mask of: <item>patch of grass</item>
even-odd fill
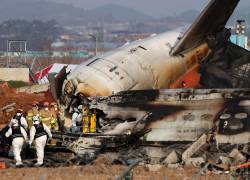
[[[12,88],[18,88],[30,85],[26,82],[20,81],[9,81],[7,82],[9,87]]]

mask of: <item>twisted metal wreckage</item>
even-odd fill
[[[53,93],[56,98],[60,97],[61,102],[69,109],[79,103],[90,103],[90,108],[97,109],[105,125],[102,129],[102,135],[124,135],[130,137],[140,132],[145,142],[195,141],[204,133],[217,129],[220,135],[215,136],[220,143],[245,143],[249,142],[248,113],[248,89],[226,89],[230,88],[249,88],[249,66],[250,52],[229,42],[230,30],[224,27],[240,0],[212,0],[197,19],[182,37],[176,32],[169,32],[141,41],[137,41],[131,44],[85,62],[68,75],[62,71],[53,82]],[[201,78],[200,83],[207,89],[193,90],[170,90],[171,85],[183,77],[191,68],[200,66]],[[237,138],[243,134],[245,138]]]
[[[206,141],[222,144],[248,144],[250,140],[250,100],[249,79],[249,66],[250,52],[229,42],[230,30],[224,27],[240,0],[212,0],[182,37],[179,32],[168,32],[144,40],[140,40],[85,62],[72,72],[67,75],[65,67],[56,77],[50,76],[51,89],[53,96],[62,103],[66,110],[83,103],[89,105],[90,109],[96,109],[103,124],[100,133],[73,134],[69,133],[55,133],[54,136],[57,140],[57,144],[61,147],[65,147],[80,155],[86,155],[93,156],[102,150],[118,148],[125,146],[154,146],[165,147],[174,142],[188,143],[196,141],[204,134],[208,135]],[[206,89],[168,89],[176,82],[186,75],[189,70],[198,66],[201,74],[200,84]]]

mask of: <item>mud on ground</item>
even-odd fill
[[[90,180],[94,179],[98,180],[103,179],[103,180],[114,179],[124,171],[128,167],[116,165],[108,166],[104,164],[98,164],[100,165],[76,166],[69,167],[49,168],[32,168],[14,169],[0,170],[0,175],[1,179],[32,180],[48,180],[52,179],[57,180],[86,179]],[[164,167],[159,170],[154,172],[150,171],[145,167],[141,166],[137,166],[133,171],[133,178],[141,180],[152,180],[150,179],[159,180],[187,180],[192,179],[197,169],[193,168],[177,169],[171,169]],[[227,175],[211,175],[207,174],[207,175],[200,176],[196,179],[207,180],[227,180],[231,177]]]
[[[15,107],[14,105],[15,110],[7,114],[1,111],[0,114],[0,128],[10,121],[10,120],[14,115],[15,114],[17,109],[19,109],[19,108],[24,110],[24,112],[28,110],[32,107],[32,102],[35,101],[44,101],[47,99],[46,94],[47,93],[37,94],[18,93],[13,89],[9,88],[7,84],[5,82],[4,84],[0,84],[0,108],[13,103],[16,103]]]
[[[26,180],[51,180],[51,179],[55,180],[88,179],[105,180],[114,179],[129,167],[122,165],[112,165],[111,160],[108,155],[101,155],[94,161],[90,165],[80,166],[75,166],[52,168],[23,168],[19,169],[11,168],[3,170],[0,169],[0,175],[1,179]],[[199,169],[191,167],[168,168],[162,165],[156,165],[157,168],[152,168],[152,165],[139,164],[133,171],[133,178],[141,180],[152,180],[150,179],[159,180],[192,180],[195,175]],[[208,180],[225,180],[230,179],[229,175],[204,174],[206,175],[199,176],[195,179]],[[151,166],[151,168],[148,167]]]

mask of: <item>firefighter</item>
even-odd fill
[[[90,122],[90,127],[89,130],[90,128],[90,133],[96,133],[97,129],[97,122],[96,109],[94,109],[91,111]]]
[[[32,120],[33,116],[38,115],[40,113],[39,110],[39,102],[35,101],[33,102],[32,103],[32,109],[30,109],[27,113],[26,119],[27,119],[29,127],[31,127],[33,124]]]
[[[83,116],[82,111],[82,105],[79,105],[77,109],[76,107],[74,110],[74,112],[72,116],[72,131],[73,133],[81,131],[80,130],[80,128],[78,127],[82,126],[82,116],[83,118],[82,114]]]
[[[27,134],[24,128],[19,123],[20,121],[16,119],[12,119],[11,127],[9,129],[5,134],[5,135],[7,138],[11,136],[12,138],[12,144],[14,156],[16,162],[16,166],[18,167],[22,167],[23,166],[21,156],[21,152],[25,141],[29,141],[28,140]]]
[[[83,107],[83,114],[82,118],[83,124],[83,133],[88,133],[90,132],[91,114],[89,107],[86,105]]]
[[[42,117],[41,121],[48,126],[51,130],[56,131],[58,131],[59,127],[58,128],[57,118],[53,111],[49,108],[49,104],[48,102],[44,102],[43,104],[43,108],[44,109],[40,110],[41,119]]]
[[[58,115],[59,113],[58,105],[54,102],[53,101],[50,105],[50,108],[53,113],[53,114]]]
[[[37,164],[36,162],[35,166],[41,166],[43,165],[44,153],[44,149],[46,145],[47,141],[47,140],[52,138],[52,135],[50,130],[48,126],[47,126],[43,123],[42,122],[40,117],[38,116],[34,116],[33,119],[33,125],[30,130],[30,139],[29,143],[30,147],[31,145],[35,139],[35,145],[37,157]]]
[[[57,131],[59,130],[59,124],[58,120],[59,116],[59,112],[56,102],[55,104],[54,102],[50,104],[50,110],[49,108],[51,115],[51,119],[50,124],[49,128],[50,126],[50,129]]]
[[[9,124],[9,127],[11,127],[13,123],[13,121],[18,120],[20,125],[27,131],[28,129],[28,124],[26,119],[23,115],[23,110],[21,109],[19,109],[16,114],[11,120]]]

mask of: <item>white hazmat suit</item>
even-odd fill
[[[72,132],[75,133],[80,131],[80,129],[79,125],[82,123],[83,115],[81,111],[82,111],[82,105],[78,106],[78,109],[75,109],[75,111],[72,116]]]
[[[26,118],[25,118],[22,116],[21,115],[20,122],[22,127],[25,128],[26,131],[28,128],[28,124]],[[8,126],[11,127],[12,126],[14,121],[15,121],[15,118],[11,119],[11,120]]]
[[[5,134],[6,137],[8,137],[12,136],[13,140],[12,139],[12,144],[14,156],[16,162],[16,166],[18,166],[22,165],[21,153],[22,149],[23,146],[25,141],[28,141],[28,139],[26,131],[23,127],[18,124],[18,120],[13,119],[12,121],[12,125],[9,129]]]
[[[33,125],[30,130],[30,138],[29,145],[30,143],[30,146],[35,139],[35,144],[37,157],[37,161],[36,165],[38,166],[43,165],[44,153],[44,149],[46,145],[48,138],[52,138],[52,135],[50,130],[48,126],[47,126],[41,122],[39,121],[41,120],[35,121],[33,119]]]

